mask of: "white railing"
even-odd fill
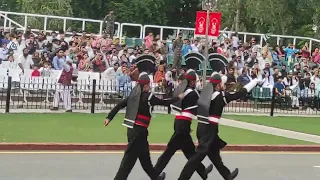
[[[56,19],[63,20],[63,30],[66,31],[67,27],[67,21],[82,21],[82,29],[85,29],[87,23],[100,23],[99,34],[101,34],[103,30],[102,26],[103,22],[102,20],[85,19],[81,18],[67,17],[56,16],[44,15],[24,13],[10,12],[4,11],[0,11],[1,17],[4,18],[4,28],[10,28],[12,23],[17,26],[19,30],[25,30],[28,25],[28,17],[37,17],[44,18],[44,22],[42,30],[49,32],[53,32],[47,29],[48,19]],[[121,23],[115,22],[116,27],[115,29],[117,33],[114,35],[117,37],[123,38],[124,34],[124,27],[139,27],[140,31],[138,37],[138,38],[143,39],[150,30],[151,29],[158,29],[160,33],[159,34],[161,40],[166,39],[164,36],[164,30],[168,29],[169,30],[175,30],[177,34],[182,30],[194,32],[194,28],[173,27],[169,26],[147,25],[128,23]],[[309,42],[309,49],[312,49],[314,43],[320,43],[320,40],[312,38],[299,36],[275,35],[269,35],[272,37],[276,38],[277,44],[280,45],[280,39],[292,39],[292,43],[296,45],[298,40],[303,40]],[[263,45],[263,38],[265,34],[257,33],[242,32],[238,32],[238,34],[243,35],[241,40],[246,43],[249,38],[248,36],[260,37],[260,45]],[[24,25],[19,24],[8,17],[8,15],[12,15],[17,16],[24,17]],[[40,31],[36,29],[32,29],[33,33],[34,32]],[[226,31],[226,33],[235,33],[230,31]]]

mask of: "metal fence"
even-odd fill
[[[276,96],[273,88],[263,88],[255,87],[248,96],[232,102],[224,109],[225,112],[234,113],[259,114],[295,114],[320,115],[319,106],[320,100],[318,95],[313,95],[304,90],[303,95],[300,90],[292,91],[292,95],[282,96]],[[8,113],[12,109],[49,109],[53,107],[53,102],[55,94],[64,91],[56,82],[49,78],[38,77],[34,78],[21,78],[20,82],[13,81],[11,77],[7,75],[7,77],[0,78],[0,108],[5,110]],[[132,88],[131,84],[122,87],[111,81],[90,79],[92,80],[79,80],[73,84],[70,90],[72,102],[71,102],[73,110],[89,110],[93,113],[97,110],[104,110],[113,108],[118,102],[129,94]],[[157,97],[162,98],[168,98],[169,91],[160,87],[152,87],[152,90]],[[170,108],[159,106],[154,108],[154,110],[163,111],[170,113]],[[63,104],[62,100],[63,96],[60,96],[59,108],[63,110]]]

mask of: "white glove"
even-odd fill
[[[249,92],[257,85],[259,81],[258,78],[256,78],[250,82],[246,85],[243,87],[248,90],[246,91]]]

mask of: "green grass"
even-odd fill
[[[226,118],[245,122],[268,126],[273,127],[289,130],[300,132],[317,135],[320,135],[320,118],[316,117],[280,117],[260,116],[245,116],[229,115],[225,115],[224,118]]]
[[[118,114],[108,127],[104,127],[103,123],[106,115],[102,114],[85,114],[75,113],[69,114],[0,114],[0,142],[49,142],[98,143],[123,143],[127,142],[126,135],[126,127],[122,126],[124,114]],[[220,131],[219,135],[230,144],[313,144],[308,142],[280,137],[241,129],[223,126],[220,126]],[[152,120],[149,132],[149,139],[150,143],[167,143],[169,140],[173,132],[173,116],[156,114]],[[195,132],[197,123],[194,121],[191,128],[195,131],[192,134],[195,140]]]

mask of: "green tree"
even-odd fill
[[[45,0],[17,0],[17,4],[20,11],[24,13],[42,14],[47,15],[68,16],[72,16],[72,9],[70,4],[72,0],[53,0],[49,1]],[[43,29],[44,22],[44,18],[30,17],[28,17],[28,25],[32,28],[39,29]],[[48,22],[47,29],[54,30],[62,29],[63,27],[63,22],[62,20],[52,19],[48,19],[47,24]],[[21,18],[17,20],[22,24],[24,24],[24,19]]]

